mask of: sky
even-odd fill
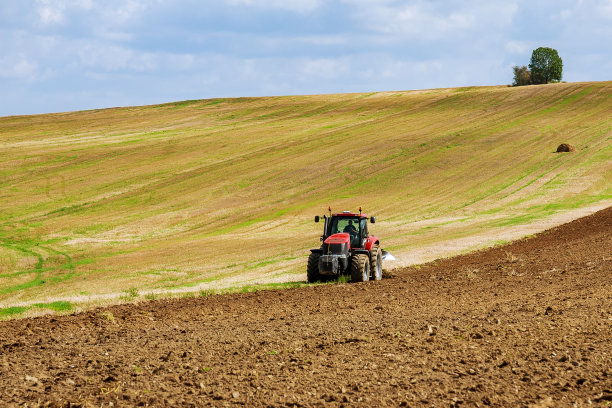
[[[388,91],[470,86],[511,84],[513,65],[528,65],[532,50],[541,46],[556,48],[563,61],[563,80],[570,82],[612,80],[612,0],[278,0],[0,0],[0,116],[59,112],[119,106],[143,105],[183,100],[228,97]]]

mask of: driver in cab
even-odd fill
[[[353,236],[357,235],[358,230],[357,229],[353,224],[353,222],[352,220],[348,220],[348,224],[343,230],[344,233],[349,233],[349,235]]]

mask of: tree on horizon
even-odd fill
[[[531,84],[531,73],[526,66],[518,67],[520,66],[513,66],[514,75],[514,79],[513,86],[522,86]]]
[[[562,78],[563,63],[561,58],[558,54],[557,50],[547,47],[540,47],[534,50],[533,50],[529,66],[531,83],[536,84],[546,84],[550,82],[559,82]]]

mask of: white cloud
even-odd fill
[[[37,12],[40,22],[44,25],[58,25],[66,23],[67,15],[72,10],[91,10],[95,6],[93,0],[36,0],[37,6]]]
[[[65,4],[62,2],[57,3],[53,3],[47,0],[38,0],[41,5],[38,9],[38,14],[40,21],[43,25],[53,25],[60,24],[64,22],[64,12]]]
[[[508,53],[513,54],[517,54],[521,55],[526,53],[530,50],[530,46],[527,42],[521,41],[509,41],[505,44],[504,48]]]
[[[600,9],[601,15],[608,19],[612,19],[612,0],[604,0],[602,5],[601,5],[599,9]]]
[[[78,41],[73,43],[74,54],[71,59],[79,61],[79,65],[85,68],[89,71],[104,72],[133,72],[137,73],[150,72],[159,72],[160,70],[179,71],[193,69],[197,67],[197,57],[191,54],[184,54],[161,52],[152,52],[140,51],[122,46],[114,45],[98,42],[86,42]]]
[[[79,65],[87,69],[90,74],[94,72],[101,73],[121,72],[130,73],[150,73],[169,72],[177,72],[201,69],[207,62],[207,56],[186,53],[150,52],[139,51],[125,47],[100,43],[74,43],[76,54],[75,59],[81,60]]]
[[[273,8],[302,13],[309,13],[320,7],[322,0],[225,0],[226,3],[233,6],[242,6],[262,8]]]
[[[379,77],[386,80],[390,80],[394,81],[409,77],[420,79],[440,74],[443,70],[443,62],[440,60],[416,61],[405,61],[389,59],[385,59],[384,61],[380,61],[376,69],[369,73],[373,80]]]
[[[6,57],[0,59],[0,77],[3,77],[11,79],[20,79],[29,82],[35,81],[38,76],[38,63],[34,60],[30,59],[24,55],[14,55]]]
[[[95,3],[93,0],[74,0],[74,4],[81,8],[86,10],[91,9],[94,7]]]
[[[373,1],[345,0],[348,4],[356,5],[354,13],[356,19],[360,21],[370,30],[387,34],[405,34],[416,38],[427,39],[442,38],[450,35],[454,36],[472,30],[493,25],[498,28],[510,25],[518,8],[516,3],[510,2],[489,2],[484,5],[479,2],[466,2],[454,7],[449,7],[447,3],[432,1],[428,2],[420,1],[398,4],[386,1],[378,2]]]
[[[134,38],[134,34],[126,32],[116,31],[109,31],[104,27],[97,28],[97,26],[94,31],[96,37],[103,40],[107,40],[113,42],[124,42],[132,40]]]
[[[321,59],[309,59],[301,62],[300,75],[303,80],[311,80],[314,78],[323,78],[328,80],[333,79],[350,72],[350,64],[345,58],[323,58]]]
[[[350,42],[352,40],[346,35],[311,35],[309,36],[299,36],[294,38],[286,39],[286,41],[299,42],[312,45],[321,46],[331,46],[344,45]]]
[[[563,9],[559,14],[559,18],[566,20],[573,14],[573,11],[570,9]]]
[[[126,1],[122,1],[115,7],[108,7],[102,6],[102,14],[105,18],[106,22],[119,23],[124,23],[136,18],[151,6],[160,1],[127,0]]]
[[[178,71],[196,69],[198,66],[198,59],[195,55],[191,54],[166,54],[164,59],[167,65],[167,68],[171,68]]]
[[[48,27],[73,24],[78,21],[91,21],[94,26],[109,26],[111,27],[125,24],[140,17],[147,9],[163,2],[163,0],[108,0],[96,2],[92,0],[36,0],[37,5],[36,10],[39,21],[42,25]]]
[[[570,7],[564,8],[560,10],[557,14],[552,15],[553,20],[559,19],[562,20],[568,20],[575,17],[577,13],[581,8],[583,3],[583,0],[578,0]]]

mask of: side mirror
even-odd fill
[[[318,215],[316,216],[315,216],[314,220],[317,224],[319,222],[320,218]]]
[[[376,220],[375,217],[370,217],[370,221],[371,223],[375,223]]]

